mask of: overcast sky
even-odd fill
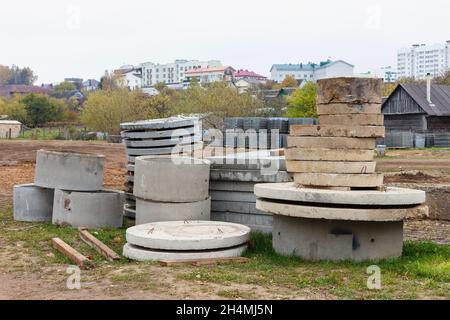
[[[125,64],[135,64],[147,61],[166,63],[178,58],[193,59],[217,59],[236,68],[246,68],[268,76],[272,63],[294,63],[332,59],[342,59],[355,65],[357,73],[387,65],[396,66],[396,49],[416,43],[442,43],[450,39],[450,0],[327,0],[166,0],[155,1],[133,0],[58,0],[16,0],[0,2],[0,64],[9,65],[29,66],[40,76],[37,83],[60,82],[65,77],[99,78],[106,69],[113,69]]]

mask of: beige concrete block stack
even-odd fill
[[[317,81],[317,111],[320,125],[292,125],[288,139],[288,147],[285,151],[287,171],[293,173],[295,183],[304,187],[316,187],[347,189],[356,188],[380,188],[383,184],[383,175],[375,172],[374,150],[376,146],[376,139],[384,136],[383,116],[381,112],[381,94],[382,80],[371,78],[331,78]]]

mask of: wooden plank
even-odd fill
[[[384,114],[342,114],[338,115],[318,115],[320,125],[333,125],[354,126],[383,126],[384,122]]]
[[[365,137],[376,138],[385,136],[385,128],[382,126],[352,126],[330,125],[292,125],[290,128],[290,136],[310,136],[333,137]]]
[[[191,265],[195,266],[212,265],[222,264],[237,263],[246,263],[250,261],[250,259],[245,257],[231,257],[229,258],[206,259],[186,260],[161,260],[159,261],[160,265],[165,266],[174,266]]]
[[[110,248],[86,230],[80,230],[80,236],[81,240],[101,254],[109,260],[112,261],[116,260],[120,260],[120,256]]]
[[[287,136],[287,143],[288,147],[318,148],[339,149],[375,149],[376,145],[376,138],[363,138],[341,137],[309,137]]]
[[[285,154],[286,160],[292,160],[315,161],[356,161],[358,162],[373,161],[374,155],[374,150],[347,149],[337,149],[315,148],[295,148],[290,148],[286,149]]]
[[[80,267],[82,269],[87,269],[93,267],[91,260],[90,260],[85,256],[80,253],[69,245],[59,238],[53,238],[52,241],[53,248],[54,248]]]
[[[381,114],[381,104],[355,104],[338,103],[334,104],[321,104],[317,105],[317,115],[326,115],[349,114]]]

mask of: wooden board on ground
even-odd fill
[[[316,148],[339,149],[369,149],[373,150],[376,146],[376,138],[362,138],[340,137],[309,137],[287,136],[287,143],[288,147]]]
[[[290,128],[290,136],[310,136],[333,137],[354,137],[381,138],[385,136],[385,126],[352,126],[330,125],[292,125]]]
[[[344,149],[337,149],[315,148],[296,148],[289,148],[285,150],[285,154],[286,160],[293,160],[316,161],[349,161],[351,162],[355,161],[359,162],[364,161],[372,161],[374,157],[374,150]]]
[[[300,185],[305,186],[341,187],[366,188],[372,188],[379,187],[383,185],[383,174],[378,173],[366,174],[342,174],[320,173],[294,173],[294,182]]]
[[[80,230],[80,236],[81,240],[91,247],[93,248],[109,260],[111,261],[116,260],[120,260],[120,256],[110,248],[107,246],[86,230]]]
[[[358,174],[374,173],[376,168],[376,162],[372,161],[359,162],[339,161],[286,161],[287,171],[291,173],[343,173]]]
[[[381,114],[381,104],[357,104],[337,103],[332,104],[320,104],[316,107],[318,115],[327,115],[348,114]]]
[[[212,265],[222,264],[237,263],[246,263],[250,261],[250,259],[245,257],[232,257],[228,258],[207,259],[189,260],[160,260],[159,263],[163,266],[170,266],[191,265],[195,266]]]
[[[90,260],[85,256],[80,253],[69,245],[59,238],[53,238],[52,241],[52,246],[61,253],[69,259],[76,264],[82,269],[87,269],[92,267],[93,266],[91,260]]]
[[[384,114],[342,114],[338,115],[318,115],[320,125],[334,125],[355,126],[383,126],[384,122]]]

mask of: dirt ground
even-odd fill
[[[25,253],[21,249],[22,243],[10,244],[0,235],[0,299],[174,299],[215,299],[225,297],[219,293],[223,286],[208,282],[190,282],[179,278],[184,270],[163,268],[153,264],[143,265],[132,263],[128,265],[117,267],[107,264],[87,274],[83,280],[83,290],[67,290],[66,281],[65,265],[57,264],[51,265],[43,264],[42,259]],[[109,144],[102,142],[62,141],[0,141],[0,211],[11,207],[13,185],[32,182],[34,175],[34,164],[36,151],[40,149],[61,150],[102,154],[106,156],[105,188],[123,189],[126,175],[126,160],[123,146],[119,144]],[[398,151],[388,151],[388,157],[378,161],[378,170],[387,173],[386,182],[391,183],[403,182],[420,184],[425,183],[450,184],[450,152],[406,150]],[[450,245],[450,221],[410,221],[405,224],[405,238],[412,240],[430,240]],[[230,284],[226,289],[233,292],[250,292],[259,299],[328,299],[334,297],[326,292],[304,291],[296,291],[286,292],[259,285]],[[145,286],[128,285],[128,281],[116,281],[131,271],[138,276],[145,277]]]

